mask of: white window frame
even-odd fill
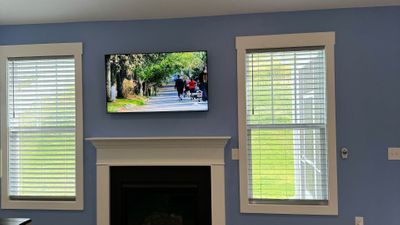
[[[246,36],[236,37],[237,63],[238,110],[239,148],[240,197],[240,211],[243,213],[257,213],[313,215],[338,215],[337,176],[336,153],[336,132],[335,109],[335,94],[334,61],[335,32],[320,32],[318,33],[305,33],[277,35]],[[271,49],[305,47],[322,46],[325,48],[326,64],[327,115],[328,165],[328,205],[282,204],[250,203],[248,197],[248,165],[247,142],[246,115],[246,63],[245,65],[246,50],[257,49]]]
[[[1,141],[1,154],[2,158],[1,163],[2,174],[1,185],[1,208],[6,209],[34,209],[57,210],[83,210],[84,206],[83,199],[83,117],[82,94],[82,43],[59,43],[57,44],[45,44],[23,45],[0,46],[0,103]],[[74,201],[45,201],[23,200],[11,200],[8,195],[8,148],[7,144],[8,136],[7,123],[8,119],[7,106],[7,64],[8,58],[29,57],[51,57],[54,56],[73,56],[75,60],[75,73],[76,121],[76,197]]]

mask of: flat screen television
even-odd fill
[[[110,54],[105,56],[106,72],[106,87],[107,113],[125,113],[148,112],[208,111],[208,84],[207,55],[206,51],[189,51],[187,52],[170,52],[130,54]]]

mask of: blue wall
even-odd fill
[[[398,225],[400,220],[400,161],[387,161],[387,146],[400,146],[400,7],[348,9],[248,15],[143,21],[78,23],[13,26],[0,26],[0,44],[25,44],[57,42],[84,42],[84,137],[105,136],[121,136],[228,135],[233,137],[226,150],[226,187],[227,225],[337,225],[354,224],[354,216],[359,215],[365,216],[365,225]],[[246,214],[239,214],[238,169],[238,162],[229,159],[229,148],[237,146],[236,58],[234,46],[234,36],[247,35],[274,34],[323,31],[336,31],[336,92],[337,114],[337,146],[347,146],[350,151],[350,159],[343,161],[338,159],[339,216],[301,216]],[[210,111],[205,113],[162,113],[118,115],[105,114],[105,100],[104,55],[110,53],[196,50],[204,49],[209,51],[210,96]],[[89,143],[85,143],[85,210],[80,212],[56,211],[0,210],[0,217],[32,217],[35,225],[61,225],[82,224],[95,225],[96,216],[95,179],[95,150]]]

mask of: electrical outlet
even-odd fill
[[[356,218],[355,216],[355,225],[364,225],[364,218],[362,217],[357,216]]]
[[[231,154],[232,160],[239,160],[239,149],[232,149],[232,156]]]
[[[400,160],[400,148],[395,148],[391,147],[389,148],[388,149],[388,159],[391,160]]]

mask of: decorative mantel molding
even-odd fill
[[[183,137],[100,137],[86,138],[86,140],[91,141],[97,149],[110,149],[115,150],[116,148],[123,149],[139,149],[143,147],[148,148],[160,147],[164,148],[174,148],[182,146],[191,146],[199,144],[205,147],[210,148],[224,148],[228,140],[231,138],[227,136],[195,137],[188,137]]]
[[[89,141],[96,147],[97,153],[97,225],[110,225],[109,209],[110,205],[109,198],[109,174],[110,166],[200,166],[211,166],[212,225],[225,225],[225,203],[224,152],[226,143],[231,139],[227,136],[213,136],[211,137],[101,137],[85,138]]]

